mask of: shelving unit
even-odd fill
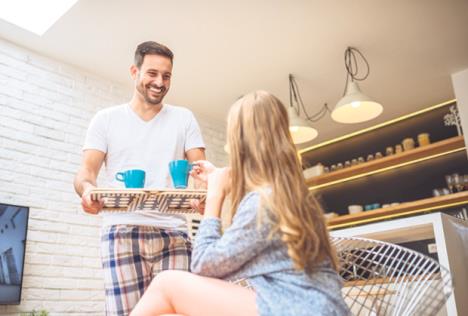
[[[463,136],[457,136],[434,143],[427,146],[415,148],[415,149],[398,154],[388,156],[357,165],[335,171],[311,178],[306,180],[311,190],[320,188],[370,175],[386,171],[392,169],[448,154],[460,151],[465,150],[465,145]]]
[[[464,138],[458,135],[455,127],[444,126],[444,116],[450,112],[450,107],[456,106],[455,100],[451,100],[344,136],[315,145],[299,151],[305,166],[310,166],[320,163],[326,166],[362,157],[379,151],[384,152],[386,147],[400,143],[404,138],[413,137],[421,133],[430,133],[431,144],[330,172],[306,180],[310,190],[314,191],[327,212],[334,212],[340,216],[330,220],[329,225],[333,229],[412,214],[443,209],[455,205],[451,197],[438,199],[430,198],[433,189],[446,186],[445,175],[455,173],[468,173],[468,163]],[[347,209],[349,205],[391,204],[397,202],[401,205],[366,212],[354,215],[348,215]],[[465,200],[457,205],[468,204]]]
[[[365,223],[373,222],[405,215],[418,214],[443,208],[452,207],[458,205],[468,204],[468,191],[458,193],[436,197],[429,198],[400,204],[396,206],[372,210],[359,213],[340,216],[331,219],[327,222],[329,229],[335,229],[342,228]]]

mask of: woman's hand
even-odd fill
[[[191,171],[190,172],[190,176],[191,176],[196,180],[201,181],[205,187],[207,184],[208,179],[208,175],[216,169],[216,168],[211,162],[204,160],[199,160],[194,162],[193,161],[193,166]]]
[[[208,179],[208,175],[217,168],[210,162],[205,160],[199,160],[192,163],[193,166],[191,172],[190,170],[190,174],[195,180],[195,189],[203,188],[207,188]],[[191,200],[190,203],[192,209],[203,215],[205,210],[205,200],[201,201],[202,200]]]

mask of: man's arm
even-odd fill
[[[192,148],[186,152],[186,156],[190,163],[191,162],[192,162],[200,160],[206,160],[205,153],[205,149],[203,148]]]
[[[102,208],[102,202],[98,201],[92,201],[90,197],[89,193],[92,189],[96,187],[96,180],[100,169],[104,161],[105,157],[105,153],[98,150],[85,150],[83,156],[82,164],[78,172],[75,177],[74,184],[75,190],[82,199],[82,206],[84,211],[91,214],[97,214]]]

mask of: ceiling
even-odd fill
[[[343,56],[346,46],[354,46],[361,50],[370,63],[371,72],[367,80],[361,83],[362,90],[383,104],[385,113],[371,122],[349,125],[334,123],[329,116],[314,125],[319,131],[318,142],[353,131],[453,98],[450,74],[468,68],[468,0],[395,0],[391,1],[359,0],[348,1],[332,0],[240,0],[236,1],[204,0],[141,1],[121,0],[81,0],[41,38],[0,20],[0,37],[49,57],[74,65],[108,79],[120,82],[132,88],[128,70],[137,44],[148,39],[158,41],[170,47],[175,53],[173,84],[166,101],[174,104],[187,106],[200,115],[223,121],[231,103],[241,95],[256,89],[264,89],[272,92],[287,104],[289,96],[288,73],[295,75],[309,114],[316,112],[326,102],[332,107],[340,98],[344,90],[345,74]]]

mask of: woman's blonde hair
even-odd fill
[[[304,179],[300,162],[289,131],[289,122],[287,112],[281,101],[271,94],[264,91],[256,91],[242,97],[231,107],[228,118],[227,138],[232,179],[230,220],[234,215],[241,200],[248,191],[260,191],[262,204],[259,220],[272,219],[273,228],[271,235],[280,233],[282,241],[287,245],[288,253],[297,269],[312,272],[317,263],[325,259],[329,259],[336,270],[336,259],[334,251],[331,246],[322,210],[314,197],[309,191]],[[263,216],[266,208],[269,212],[269,216]]]

